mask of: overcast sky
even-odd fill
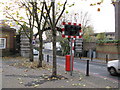
[[[111,3],[111,0],[104,0],[104,3],[100,4],[102,5],[90,6],[90,3],[96,3],[97,1],[101,1],[99,0],[67,0],[71,2],[68,3],[73,2],[75,2],[75,6],[70,10],[75,12],[78,11],[76,12],[84,11],[89,13],[90,17],[90,23],[94,28],[95,32],[114,32],[115,30],[115,20],[114,7]],[[101,11],[99,13],[97,10],[99,7]]]
[[[88,12],[90,17],[90,23],[94,28],[95,32],[114,32],[115,30],[115,18],[114,11],[114,7],[111,3],[111,0],[104,0],[104,3],[100,4],[102,5],[90,6],[90,3],[96,3],[97,1],[101,1],[99,0],[68,0],[68,3],[73,3],[74,1],[75,5],[75,6],[69,9],[68,9],[70,13],[74,13],[83,11],[84,12]],[[0,15],[0,19],[3,19],[3,17],[1,13]],[[99,13],[97,10],[99,7],[101,10]],[[5,0],[3,0],[5,1],[7,1]],[[63,1],[65,0],[61,0]],[[10,0],[7,0],[8,1]]]

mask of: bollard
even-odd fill
[[[87,60],[87,64],[86,71],[86,76],[89,76],[89,60]]]
[[[81,56],[83,55],[79,54],[80,60],[81,58]]]
[[[108,55],[106,55],[106,64],[108,61]]]
[[[49,55],[47,55],[47,62],[49,62]]]
[[[42,60],[44,60],[44,54],[42,54]]]
[[[93,61],[93,51],[91,54],[91,61]]]

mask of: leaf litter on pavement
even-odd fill
[[[42,74],[44,75],[41,75],[39,79],[34,79],[33,81],[29,82],[26,84],[24,85],[27,87],[32,87],[30,86],[37,87],[46,82],[51,81],[62,80],[66,80],[67,78],[61,75],[54,76],[48,75]]]

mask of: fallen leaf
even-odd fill
[[[0,74],[1,73],[4,71],[0,70]]]
[[[53,78],[56,80],[57,80],[57,78]]]
[[[68,83],[70,81],[65,81]]]
[[[85,87],[87,85],[84,84],[83,86]]]
[[[18,78],[18,80],[21,80],[21,78]]]
[[[52,70],[48,68],[49,72],[50,71]]]
[[[46,79],[50,81],[50,78]]]
[[[34,81],[37,81],[39,79],[34,79]]]
[[[52,79],[55,79],[55,77],[52,77]]]
[[[110,86],[106,86],[106,88],[112,88]]]
[[[75,86],[75,84],[72,84],[72,86]]]
[[[38,79],[41,80],[45,80],[42,78]]]
[[[46,79],[49,77],[47,76],[43,77]]]
[[[63,74],[58,74],[61,75]]]
[[[29,76],[26,74],[24,74],[24,76]]]
[[[60,86],[63,87],[65,86]]]
[[[25,71],[24,69],[24,72],[28,72],[27,68]]]
[[[64,73],[67,74],[67,72]]]
[[[61,79],[64,80],[66,78],[62,77]]]
[[[34,87],[38,87],[39,85],[40,84],[36,84],[35,86],[34,84]]]
[[[104,78],[104,80],[107,80],[107,78]]]
[[[76,87],[78,84],[75,84]]]
[[[19,82],[19,84],[23,84],[23,82]]]
[[[83,78],[79,78],[79,81],[83,80],[81,79]]]
[[[43,77],[38,77],[41,79]]]

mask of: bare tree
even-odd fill
[[[20,1],[16,1],[14,2],[13,2],[12,6],[11,3],[9,6],[5,6],[4,10],[4,14],[8,19],[12,19],[14,21],[19,25],[20,25],[28,38],[30,42],[30,56],[29,54],[30,58],[30,61],[33,62],[34,61],[33,58],[33,46],[32,42],[33,36],[33,31],[35,19],[34,18],[34,9],[33,7],[30,11],[30,8],[28,12],[27,9],[22,8],[26,5],[28,4],[26,3],[21,2],[23,3],[18,2]],[[24,9],[25,11],[25,13],[27,18],[28,19],[24,18],[24,16],[21,16],[20,11],[20,9]],[[13,5],[14,4],[17,6],[15,7],[19,7],[16,9],[12,8],[15,6]],[[28,28],[30,33],[27,33],[26,31]],[[31,7],[30,5],[29,7]]]
[[[65,2],[63,6],[63,8],[60,14],[56,20],[55,15],[55,1],[53,0],[51,0],[52,11],[52,15],[50,18],[50,14],[48,10],[47,4],[45,2],[45,9],[46,9],[49,20],[52,32],[53,38],[53,66],[52,75],[53,77],[57,76],[57,69],[56,56],[56,26],[60,18],[64,12],[66,3],[67,3],[67,0]]]

